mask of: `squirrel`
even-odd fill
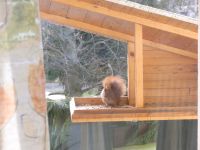
[[[125,81],[119,76],[109,76],[107,77],[102,81],[103,89],[101,92],[101,96],[102,100],[103,103],[107,105],[105,106],[110,106],[112,107],[119,106],[120,100],[121,100],[121,96],[124,96],[126,93],[126,88]]]

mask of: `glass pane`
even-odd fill
[[[102,89],[101,82],[104,77],[112,74],[121,76],[127,80],[127,43],[120,42],[115,40],[77,30],[72,28],[68,28],[43,22],[42,24],[45,66],[47,82],[46,87],[46,92],[48,100],[49,123],[51,146],[51,150],[63,150],[67,149],[72,150],[193,150],[197,149],[197,122],[193,120],[181,121],[171,121],[119,122],[97,123],[82,123],[74,124],[70,122],[69,105],[70,98],[74,96],[81,96],[86,97],[99,95]],[[172,0],[167,1],[161,0],[132,0],[132,1],[154,7],[196,18],[197,14],[196,1]],[[173,66],[170,68],[177,67],[182,74],[186,74],[186,72],[197,72],[196,66],[183,69],[178,66]],[[156,59],[161,53],[155,50],[153,55],[151,50],[147,50],[146,54],[153,57],[150,59]],[[154,76],[156,82],[151,82],[157,86],[163,86],[157,79],[165,79],[166,71],[163,76]],[[175,99],[180,100],[180,105],[183,101],[182,97],[173,96],[168,99],[171,101]],[[166,58],[175,57],[175,54],[164,53]],[[170,79],[166,81],[171,85],[176,86],[175,81]],[[164,67],[155,67],[150,68],[146,67],[146,69],[157,69],[162,71]],[[166,101],[166,97],[161,95],[158,100]],[[160,41],[164,37],[155,37]],[[196,100],[195,96],[192,100]],[[154,97],[151,101],[155,101]],[[172,72],[177,75],[177,72]],[[163,105],[158,104],[159,107]],[[185,86],[183,83],[181,86]]]
[[[98,96],[102,89],[101,80],[108,75],[120,75],[127,81],[127,44],[107,38],[84,32],[69,28],[58,26],[44,22],[42,24],[44,52],[47,85],[46,83],[46,92],[48,100],[49,104],[48,106],[49,110],[49,123],[51,143],[51,149],[60,149],[89,150],[98,149],[103,150],[103,149],[107,150],[114,149],[119,150],[129,148],[143,149],[146,147],[151,147],[151,149],[155,149],[155,145],[157,122],[123,122],[101,123],[88,123],[72,124],[70,121],[69,107],[68,102],[72,96]]]

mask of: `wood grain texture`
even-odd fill
[[[41,14],[42,19],[47,20],[51,22],[60,24],[66,26],[74,27],[78,29],[83,30],[87,32],[91,32],[97,34],[98,34],[115,39],[123,41],[133,41],[134,38],[131,36],[127,34],[122,33],[108,29],[104,28],[98,26],[83,22],[71,19],[72,18],[67,18],[51,14],[44,12],[39,13]]]
[[[102,14],[108,16],[132,22],[137,23],[150,27],[169,32],[176,34],[194,39],[197,39],[197,32],[191,31],[192,30],[187,30],[183,28],[179,28],[175,26],[170,25],[165,23],[158,22],[144,18],[136,16],[126,13],[114,10],[101,6],[97,4],[92,4],[87,2],[75,0],[65,1],[67,0],[53,0],[53,2],[55,2],[60,3],[64,5],[68,5],[79,8],[87,10],[93,12]]]
[[[125,106],[115,107],[106,107],[105,105],[99,104],[91,106],[90,104],[91,100],[91,99],[87,100],[87,98],[77,98],[79,99],[74,98],[74,99],[70,101],[70,109],[72,122],[101,122],[122,121],[132,121],[163,120],[182,120],[193,119],[197,119],[197,107],[194,105],[189,105],[188,107],[187,103],[184,104],[180,106],[176,105],[172,103],[163,103],[166,104],[159,107],[158,108],[155,104],[153,105],[151,104],[146,106],[145,108],[129,107]],[[93,98],[93,100],[95,99],[100,102],[102,100],[99,98]],[[83,102],[78,104],[77,104],[76,100],[80,102],[81,101]]]
[[[143,107],[144,105],[144,101],[143,96],[144,98],[143,91],[143,38],[142,25],[136,24],[135,25],[135,99],[136,107]]]
[[[72,11],[68,12],[69,18],[62,17],[64,15],[65,17],[66,13],[62,13],[62,14],[60,17],[58,14],[62,12],[57,13],[57,15],[51,14],[45,12],[41,12],[41,15],[42,19],[52,22],[67,26],[71,26],[87,32],[91,32],[97,34],[98,34],[115,39],[123,41],[132,42],[134,42],[134,35],[131,35],[127,33],[122,32],[121,30],[119,31],[115,29],[111,29],[110,25],[107,25],[103,27],[101,25],[105,17],[98,15],[94,16],[89,14],[89,12],[88,11],[85,15],[85,11],[81,16],[76,17],[74,13],[69,13]],[[154,48],[161,51],[165,51],[182,56],[189,57],[187,58],[197,59],[197,53],[192,52],[192,50],[188,49],[184,50],[179,48],[177,48],[170,46],[158,43],[147,40],[143,40],[143,43],[145,47],[149,46],[148,47]],[[127,30],[133,29],[131,30],[134,31],[134,26],[128,26]],[[100,18],[100,22],[98,21],[94,21],[98,18]],[[171,41],[173,40],[171,39],[170,39]],[[149,48],[147,48],[148,51]],[[55,10],[50,10],[53,11]],[[85,21],[80,21],[83,20]],[[91,23],[94,22],[96,23]]]

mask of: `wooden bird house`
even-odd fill
[[[197,33],[197,20],[176,14],[127,1],[109,0],[40,0],[41,16],[42,19],[62,25],[74,27],[86,31],[127,42],[128,46],[128,96],[122,98],[122,104],[129,105],[132,107],[122,107],[110,108],[103,105],[99,97],[81,98],[74,98],[70,103],[71,118],[73,122],[92,122],[115,121],[151,120],[172,120],[197,119],[197,42],[198,38]]]

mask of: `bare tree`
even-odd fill
[[[45,68],[47,76],[49,80],[55,80],[57,77],[64,86],[65,88],[65,95],[70,97],[73,96],[79,96],[85,92],[93,89],[92,94],[98,94],[100,90],[101,86],[101,81],[105,76],[110,75],[120,75],[126,79],[127,73],[127,51],[126,44],[118,41],[103,37],[89,33],[69,28],[57,26],[49,23],[43,22],[43,38],[44,52]]]

